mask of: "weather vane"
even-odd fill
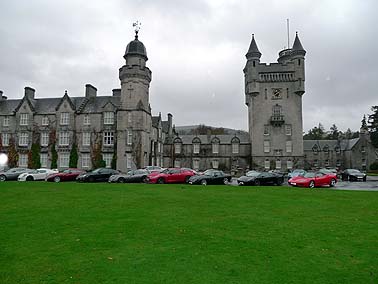
[[[137,21],[133,23],[134,31],[135,29],[136,38],[138,37],[138,33],[140,29],[141,23],[138,21]]]

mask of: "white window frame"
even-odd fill
[[[126,165],[127,169],[131,169],[132,165],[132,157],[131,153],[126,153]]]
[[[8,133],[2,133],[1,135],[2,141],[2,145],[5,146],[9,146],[10,136],[10,134]]]
[[[287,163],[287,169],[292,169],[293,167],[293,161],[292,160],[288,160]]]
[[[109,153],[103,153],[102,155],[103,161],[104,159],[106,166],[104,167],[108,168],[111,168],[111,163],[113,158],[113,154]]]
[[[219,143],[217,142],[213,143],[212,144],[212,153],[215,154],[219,154]]]
[[[19,154],[19,159],[18,163],[19,167],[27,167],[28,165],[28,154]]]
[[[193,159],[193,168],[194,170],[198,170],[199,168],[200,160],[198,159]]]
[[[59,146],[68,146],[69,144],[69,132],[59,132]]]
[[[288,141],[286,141],[286,153],[292,153],[292,147],[293,149],[292,145],[292,141],[290,140]]]
[[[83,118],[83,125],[90,125],[91,123],[89,114],[85,114]]]
[[[22,126],[26,126],[28,125],[29,115],[28,113],[21,113],[20,116],[20,125]]]
[[[282,161],[279,159],[276,160],[276,164],[275,168],[279,170],[280,169],[282,168]]]
[[[175,159],[174,163],[174,167],[176,168],[180,168],[181,166],[181,160],[179,159]]]
[[[263,143],[264,149],[264,153],[269,153],[270,151],[270,141],[265,140]]]
[[[3,120],[3,125],[4,127],[8,127],[9,126],[9,122],[10,120],[9,116],[5,116]]]
[[[60,115],[60,125],[69,125],[70,119],[70,113],[66,112],[62,112]]]
[[[29,142],[29,133],[25,132],[21,132],[19,135],[19,146],[28,146]]]
[[[43,116],[41,120],[41,125],[44,126],[48,126],[49,125],[49,121],[48,116]]]
[[[42,153],[41,152],[40,157],[41,168],[47,168],[48,156],[48,154],[46,153]]]
[[[87,153],[83,153],[81,156],[81,167],[84,168],[89,168],[90,166],[90,155]]]
[[[218,169],[219,167],[219,160],[217,159],[213,159],[212,162],[212,168],[214,169]]]
[[[40,145],[43,146],[48,146],[49,140],[49,133],[47,132],[41,132]]]
[[[91,133],[89,132],[83,132],[82,135],[82,146],[90,146],[91,140]]]
[[[286,125],[285,128],[285,133],[287,136],[291,136],[292,134],[292,129],[291,125]]]
[[[131,129],[130,128],[127,132],[127,145],[132,145],[132,138],[133,134]]]
[[[176,143],[174,144],[175,150],[175,154],[180,154],[182,150],[182,146],[181,148],[182,144],[180,143]]]
[[[240,143],[234,142],[232,144],[232,154],[239,154],[239,149]]]
[[[107,131],[103,132],[103,145],[106,146],[113,146],[114,144],[114,132],[110,131]]]
[[[69,166],[69,153],[60,153],[58,154],[59,158],[59,168],[68,168]]]
[[[269,125],[264,125],[264,136],[269,136],[270,134],[270,130]]]
[[[104,116],[103,114],[104,120],[104,125],[113,125],[114,123],[114,112],[104,112]]]
[[[271,169],[270,168],[270,160],[268,159],[267,158],[264,162],[264,168],[267,170]]]
[[[199,154],[200,150],[200,143],[193,143],[193,153],[195,154]]]

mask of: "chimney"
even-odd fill
[[[172,137],[173,130],[172,121],[172,117],[173,117],[171,113],[169,113],[167,114],[168,118],[168,126],[169,124],[168,132],[168,136],[171,137]]]
[[[24,91],[25,96],[29,98],[31,100],[33,100],[35,95],[35,89],[34,89],[30,87],[25,87],[24,89],[25,93]]]
[[[113,96],[115,96],[120,97],[121,95],[121,89],[114,89],[112,90]]]
[[[85,87],[85,97],[89,99],[89,98],[96,97],[97,95],[97,88],[96,88],[90,84],[86,84]]]
[[[6,96],[3,96],[3,92],[4,91],[0,90],[0,101],[8,99],[7,98]]]

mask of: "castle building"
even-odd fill
[[[16,152],[19,167],[27,167],[30,163],[30,155],[32,146],[39,148],[41,167],[51,167],[57,153],[57,165],[59,169],[69,168],[71,151],[76,148],[78,156],[77,167],[89,170],[94,167],[96,155],[99,151],[106,167],[114,167],[122,172],[151,165],[166,167],[187,167],[202,171],[210,168],[221,169],[237,175],[249,169],[266,170],[276,169],[284,171],[299,168],[335,167],[365,169],[378,158],[378,152],[371,144],[369,134],[365,129],[361,129],[359,138],[347,140],[303,140],[302,105],[302,97],[305,92],[305,51],[297,34],[292,47],[279,52],[278,62],[268,64],[260,62],[261,55],[253,35],[246,57],[247,61],[244,71],[245,85],[245,102],[248,108],[249,132],[234,131],[215,134],[210,131],[204,134],[176,131],[173,125],[173,116],[169,113],[164,121],[161,115],[152,116],[149,98],[149,89],[153,74],[146,64],[148,59],[145,46],[138,38],[138,29],[134,39],[128,44],[124,55],[125,63],[119,70],[120,89],[113,89],[112,95],[98,96],[96,87],[86,84],[84,96],[70,96],[66,91],[61,98],[36,98],[34,88],[26,87],[22,99],[7,99],[0,90],[0,152]]]

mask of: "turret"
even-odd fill
[[[300,95],[303,95],[305,91],[305,85],[304,87],[305,77],[305,67],[304,69],[305,64],[304,63],[306,51],[304,49],[299,39],[298,34],[296,31],[296,35],[293,46],[291,50],[291,62],[293,62],[295,67],[297,83],[296,86],[296,90],[295,92]]]
[[[246,57],[248,61],[253,60],[260,62],[261,55],[262,55],[258,48],[254,38],[254,34],[252,34],[252,39],[250,44],[249,49],[246,55]]]
[[[257,46],[256,42],[254,38],[254,34],[252,34],[252,38],[248,51],[246,55],[247,61],[245,68],[243,70],[245,77],[245,96],[246,94],[245,101],[246,105],[249,105],[250,95],[257,95],[259,91],[258,75],[258,71],[257,69],[258,65],[260,62],[261,55],[262,55]]]

